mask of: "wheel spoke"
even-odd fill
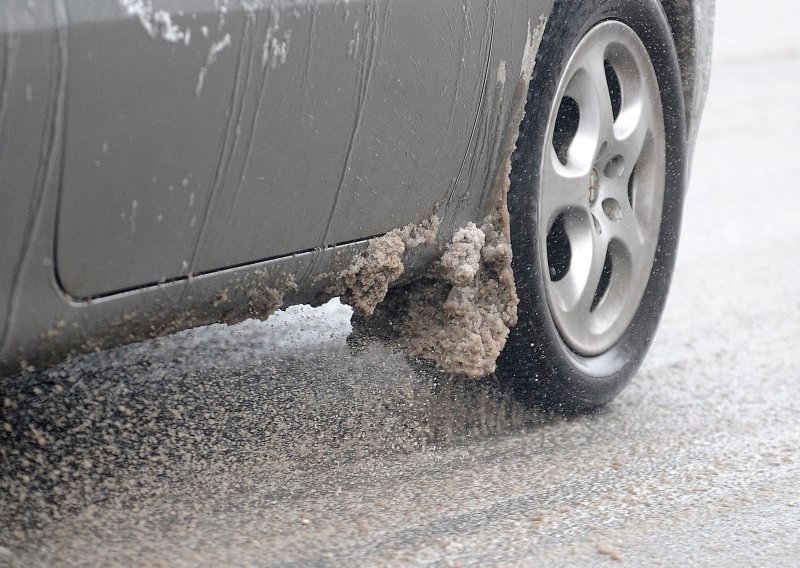
[[[639,161],[649,130],[650,132],[652,118],[646,103],[644,108],[636,114],[635,121],[631,124],[621,124],[620,127],[614,128],[614,135],[613,140],[610,144],[610,150],[613,155],[621,155],[624,161],[626,178],[629,176],[635,165]]]
[[[608,142],[613,139],[613,127],[614,119],[611,101],[611,96],[605,72],[602,46],[595,46],[586,53],[583,67],[588,76],[592,86],[595,118],[597,123],[600,142]]]
[[[580,126],[570,146],[568,154],[568,165],[584,169],[592,166],[603,143],[612,133],[606,119],[613,118],[607,86],[597,85],[596,78],[590,69],[595,65],[590,61],[582,61],[582,65],[574,74],[564,92],[564,96],[572,99],[577,102],[580,115]],[[603,99],[601,92],[604,88],[607,100]]]
[[[554,283],[560,297],[563,309],[577,318],[584,318],[588,317],[594,295],[600,281],[608,247],[608,240],[586,225],[592,222],[582,219],[574,219],[564,225],[570,242],[573,253],[570,268],[566,278]]]
[[[591,260],[586,278],[578,303],[576,307],[576,311],[580,317],[588,318],[592,303],[599,286],[609,246],[608,240],[601,235],[593,233],[592,249]]]
[[[589,203],[589,171],[577,173],[561,164],[552,148],[548,148],[543,163],[541,185],[542,189],[539,200],[540,219],[544,219],[548,227],[560,213],[573,209],[587,210]]]
[[[575,258],[568,277],[554,284],[554,288],[560,299],[562,321],[578,334],[582,342],[590,342],[588,323],[590,318],[593,301],[601,280],[609,243],[601,237],[593,233],[591,243],[582,258]]]
[[[616,201],[619,213],[619,220],[611,220],[605,214],[601,224],[604,232],[608,235],[609,240],[616,240],[622,243],[630,255],[634,265],[644,256],[645,240],[641,226],[637,219],[634,211],[627,200],[627,196],[621,196]]]

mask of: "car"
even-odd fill
[[[534,0],[289,2],[264,0],[124,0],[104,2],[53,1],[4,4],[0,9],[0,368],[5,376],[51,365],[69,356],[205,324],[268,317],[276,308],[295,303],[319,304],[336,295],[389,330],[411,354],[430,360],[450,374],[511,379],[542,405],[581,411],[607,403],[631,380],[652,342],[673,273],[690,162],[708,84],[714,0]]]

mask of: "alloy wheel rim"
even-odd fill
[[[664,119],[657,77],[646,48],[631,27],[610,19],[595,26],[579,41],[560,78],[549,117],[540,171],[540,188],[538,205],[539,253],[547,268],[544,277],[547,301],[557,329],[567,345],[580,355],[593,356],[612,348],[631,323],[647,287],[656,252],[663,206],[666,169]]]

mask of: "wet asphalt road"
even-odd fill
[[[524,407],[492,380],[453,382],[376,342],[347,343],[347,309],[336,305],[231,328],[214,326],[90,356],[43,372],[0,381],[0,565],[37,566],[88,564],[167,566],[206,564],[311,565],[600,565],[619,559],[631,564],[796,565],[800,556],[800,228],[797,218],[797,158],[800,154],[800,44],[789,23],[799,19],[791,1],[771,3],[769,18],[751,24],[731,3],[721,2],[715,72],[697,154],[676,281],[656,343],[634,383],[602,413],[565,420]]]

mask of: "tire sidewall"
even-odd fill
[[[684,106],[677,56],[668,24],[660,4],[653,0],[614,0],[602,3],[589,1],[557,2],[552,13],[537,56],[517,148],[512,158],[511,188],[509,194],[512,244],[514,252],[513,267],[520,299],[519,320],[499,361],[499,374],[525,381],[540,404],[567,410],[583,410],[607,403],[624,388],[640,365],[653,339],[667,297],[677,249],[686,179]],[[589,357],[579,355],[566,345],[556,327],[548,305],[544,279],[547,273],[546,263],[539,254],[538,209],[538,191],[542,153],[546,147],[545,133],[560,77],[574,49],[587,32],[600,22],[613,19],[623,22],[635,31],[646,47],[658,79],[665,125],[666,171],[662,219],[653,267],[643,298],[629,326],[615,345],[600,355]]]

